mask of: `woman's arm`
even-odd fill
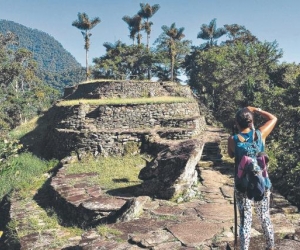
[[[271,133],[274,128],[277,121],[277,117],[270,113],[266,111],[259,109],[261,108],[250,107],[251,106],[247,107],[250,111],[258,114],[262,116],[266,121],[259,129],[261,131],[262,135],[262,138],[264,142],[266,138],[270,133]]]

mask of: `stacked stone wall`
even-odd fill
[[[71,87],[66,88],[64,94],[64,99],[90,99],[113,98],[138,98],[142,97],[165,96],[191,96],[191,92],[189,86],[182,86],[175,83],[169,82],[151,82],[147,81],[143,82],[121,81],[95,81],[97,82],[85,83],[81,84]]]
[[[122,133],[113,131],[109,132],[104,132],[104,131],[95,133],[91,132],[80,133],[80,132],[69,130],[55,129],[49,133],[49,138],[51,137],[46,146],[46,154],[48,158],[55,156],[60,159],[61,159],[67,156],[72,152],[75,152],[80,155],[88,152],[97,155],[101,155],[105,156],[110,155],[123,155],[125,152],[126,144],[134,143],[137,149],[138,147],[140,151],[143,143],[143,147],[147,147],[145,143],[145,138],[149,138],[149,133],[135,133],[130,131]]]
[[[187,102],[183,103],[173,103],[151,104],[110,105],[101,106],[95,105],[87,105],[83,104],[69,107],[58,107],[58,112],[65,115],[60,117],[58,121],[56,121],[56,128],[77,130],[84,131],[85,129],[92,130],[107,130],[141,128],[173,127],[188,128],[196,130],[200,129],[201,130],[199,121],[199,108],[197,102]]]
[[[137,153],[141,151],[145,151],[149,153],[153,151],[151,138],[155,135],[149,131],[140,132],[131,130],[124,132],[109,131],[111,132],[99,131],[96,133],[90,132],[80,133],[76,131],[69,130],[55,129],[49,135],[51,134],[51,138],[47,146],[47,153],[50,158],[54,156],[58,158],[63,158],[69,155],[71,151],[75,151],[79,154],[89,152],[95,155],[101,155],[105,156],[112,155],[125,155],[127,145],[132,145],[138,150],[128,153]],[[155,131],[160,138],[172,140],[186,140],[192,138],[196,135],[193,130],[176,129],[163,131],[161,130]]]
[[[184,140],[189,139],[201,134],[206,127],[204,116],[201,116],[197,101],[193,99],[192,92],[188,86],[184,86],[171,82],[151,82],[147,81],[143,82],[129,81],[99,81],[85,83],[69,88],[65,89],[65,100],[80,99],[125,98],[133,98],[165,96],[172,96],[187,97],[186,102],[160,103],[138,103],[107,105],[85,104],[83,101],[80,105],[68,106],[56,105],[51,110],[52,117],[46,142],[46,151],[48,156],[62,158],[68,156],[73,150],[78,153],[91,152],[94,154],[109,155],[123,155],[130,144],[132,148],[142,150],[152,149],[150,144],[156,139],[179,140]]]
[[[123,155],[129,142],[135,144],[141,149],[149,147],[149,138],[156,135],[163,139],[178,140],[184,140],[200,134],[205,128],[205,119],[199,115],[199,108],[197,102],[186,102],[184,103],[145,104],[115,105],[109,105],[101,106],[84,104],[73,106],[56,106],[54,111],[55,115],[52,122],[52,129],[49,133],[49,138],[47,148],[51,156],[66,157],[71,151],[84,152],[92,152],[93,154],[110,155]]]

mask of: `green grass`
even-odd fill
[[[128,156],[103,157],[95,158],[91,156],[77,163],[73,164],[66,169],[66,174],[83,173],[89,173],[91,172],[98,173],[98,175],[89,179],[89,183],[94,184],[98,184],[104,189],[109,189],[122,188],[131,186],[136,185],[141,183],[141,180],[137,178],[141,168],[145,166],[145,161],[141,155],[126,155]]]
[[[13,130],[9,133],[13,138],[18,139],[19,139],[28,133],[32,131],[37,128],[38,124],[39,117],[34,117],[34,118],[27,122],[22,124],[18,128]]]
[[[41,209],[39,213],[34,213],[22,218],[22,220],[16,220],[14,219],[9,222],[7,227],[8,227],[11,237],[18,238],[23,237],[32,233],[37,233],[41,234],[48,230],[49,230],[55,239],[53,242],[49,242],[51,246],[59,247],[63,245],[68,242],[68,239],[72,237],[79,236],[83,233],[83,230],[77,227],[61,227],[58,217],[54,211],[47,212]],[[21,223],[26,225],[25,229],[21,229],[18,225]],[[64,236],[61,235],[62,230],[64,232]],[[14,230],[19,227],[17,232]]]
[[[57,104],[57,106],[68,106],[79,105],[80,103],[84,104],[97,105],[116,105],[137,104],[150,104],[165,103],[192,102],[193,100],[189,98],[182,97],[162,96],[162,97],[140,98],[121,98],[99,99],[88,99],[68,100],[62,101]]]
[[[47,178],[48,177],[44,174],[58,164],[58,160],[45,161],[35,156],[30,153],[23,153],[18,156],[9,158],[8,167],[4,168],[0,173],[1,180],[0,187],[0,200],[6,194],[10,192],[13,189],[20,190],[22,197],[30,195],[30,190],[36,190],[41,187]]]
[[[116,229],[112,228],[108,227],[110,226],[104,225],[100,225],[96,227],[97,232],[103,237],[117,236],[122,235],[122,232]]]
[[[139,83],[141,82],[141,80],[123,80],[119,79],[121,80],[107,79],[94,79],[92,80],[86,81],[79,83],[82,84],[94,83],[99,82],[134,82]],[[142,80],[142,83],[143,82],[152,82],[154,81],[148,80]]]

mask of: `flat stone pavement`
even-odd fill
[[[10,214],[12,219],[18,221],[16,229],[21,245],[20,249],[73,249],[92,250],[97,249],[108,250],[112,249],[117,250],[151,249],[155,250],[172,249],[184,250],[193,249],[233,249],[234,235],[233,178],[232,180],[233,165],[225,159],[217,164],[209,161],[201,161],[197,167],[201,181],[195,188],[196,197],[188,201],[179,203],[151,198],[146,196],[134,197],[107,197],[98,187],[93,187],[88,190],[83,181],[84,175],[72,179],[72,187],[83,188],[84,192],[68,187],[64,189],[59,185],[59,189],[64,196],[65,201],[71,206],[89,215],[86,210],[94,207],[103,208],[102,215],[91,213],[94,217],[115,214],[116,221],[99,224],[83,229],[81,236],[75,236],[70,233],[70,229],[62,223],[52,228],[44,227],[49,221],[46,209],[42,208],[37,200],[23,200],[17,196],[12,196]],[[297,209],[275,191],[273,201],[271,205],[271,215],[275,231],[276,249],[285,250],[300,249],[300,215]],[[261,228],[255,216],[254,217],[250,250],[260,250],[265,249],[264,241]],[[209,128],[207,132],[207,141],[213,141],[221,145],[228,136],[222,130],[215,128]],[[38,232],[31,231],[27,224],[29,215],[33,217],[42,229]],[[124,212],[120,212],[129,201],[132,206]],[[55,179],[55,185],[65,183],[61,180]]]

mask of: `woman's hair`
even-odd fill
[[[253,129],[254,125],[253,124],[253,113],[247,108],[242,108],[237,112],[235,117],[236,121],[242,130],[243,129],[250,127],[249,128]]]

